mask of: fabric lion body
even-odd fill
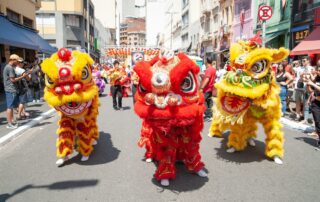
[[[138,62],[134,70],[139,77],[139,83],[138,90],[135,96],[136,102],[134,108],[137,115],[143,120],[140,139],[138,145],[146,148],[145,157],[155,159],[158,163],[158,167],[155,176],[157,180],[168,179],[174,179],[176,175],[175,163],[177,160],[182,161],[190,172],[197,172],[205,166],[201,161],[201,156],[199,152],[199,144],[201,140],[200,132],[203,128],[204,99],[202,93],[198,91],[198,82],[196,79],[199,69],[196,65],[183,54],[167,59],[157,57],[149,62]],[[186,83],[190,84],[189,88],[180,87]]]
[[[75,146],[83,157],[88,157],[93,150],[93,146],[99,137],[98,127],[96,122],[98,114],[99,100],[98,89],[93,80],[91,65],[93,64],[93,60],[87,54],[76,51],[70,52],[69,50],[62,48],[56,53],[42,63],[41,67],[45,75],[46,86],[44,92],[44,98],[49,105],[57,110],[61,117],[58,123],[59,127],[57,130],[58,138],[56,143],[57,151],[57,158],[64,159],[73,153]]]
[[[280,90],[276,83],[274,74],[271,69],[271,63],[280,62],[290,53],[285,48],[275,49],[262,48],[257,44],[250,41],[241,41],[231,46],[230,53],[230,63],[234,70],[227,73],[221,81],[215,85],[218,91],[217,97],[215,100],[216,105],[213,108],[213,119],[211,127],[209,131],[209,136],[216,136],[221,137],[225,130],[231,130],[228,140],[227,147],[233,148],[237,151],[243,150],[247,147],[249,140],[256,137],[257,123],[262,123],[266,136],[265,143],[266,141],[265,153],[268,158],[282,158],[284,155],[283,145],[284,141],[283,133],[281,130],[282,126],[279,122],[281,115],[281,104],[279,96]]]

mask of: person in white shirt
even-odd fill
[[[302,59],[302,66],[301,66],[295,68],[296,74],[295,92],[296,112],[296,120],[306,122],[309,117],[309,108],[306,102],[308,100],[309,94],[306,90],[306,86],[304,80],[306,80],[311,74],[314,70],[315,69],[311,66],[310,65],[309,60],[307,57]],[[301,118],[304,117],[304,120]]]
[[[216,74],[216,78],[215,83],[219,82],[223,77],[224,75],[227,71],[227,63],[222,67],[220,67]]]

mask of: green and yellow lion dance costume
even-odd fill
[[[255,37],[247,41],[240,41],[232,45],[230,51],[230,63],[232,71],[227,72],[222,80],[215,84],[218,93],[213,110],[213,119],[211,127],[209,131],[209,136],[216,136],[221,137],[225,130],[231,130],[228,140],[227,146],[229,147],[228,152],[232,152],[244,150],[248,144],[255,146],[253,139],[256,135],[257,127],[257,121],[263,125],[266,135],[266,143],[265,152],[266,156],[273,159],[276,163],[281,164],[284,153],[283,145],[284,141],[284,137],[281,130],[282,126],[279,122],[281,115],[281,104],[279,96],[280,88],[276,85],[275,76],[271,68],[271,64],[279,62],[285,59],[288,55],[289,51],[283,48],[277,49],[261,48],[261,40],[258,33]]]
[[[88,160],[89,156],[93,150],[93,145],[95,145],[99,136],[98,128],[96,121],[98,113],[99,100],[98,93],[98,89],[92,78],[91,66],[93,61],[88,54],[77,51],[70,52],[68,49],[63,48],[49,58],[43,61],[41,65],[42,70],[45,74],[45,82],[46,86],[44,92],[44,98],[49,105],[57,110],[61,117],[59,124],[59,128],[57,131],[58,137],[56,145],[57,147],[57,155],[59,159],[56,163],[61,166],[68,158],[68,155],[72,154],[75,145],[82,156],[82,161]]]

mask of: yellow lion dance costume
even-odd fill
[[[57,130],[58,138],[56,143],[58,160],[55,164],[61,165],[68,159],[68,155],[72,154],[75,145],[82,156],[82,161],[86,161],[93,150],[93,145],[97,144],[97,140],[99,136],[98,129],[96,122],[99,104],[98,89],[92,78],[91,67],[93,61],[88,54],[75,51],[71,52],[64,48],[63,48],[49,58],[43,61],[41,65],[42,70],[45,74],[45,82],[46,86],[44,92],[44,98],[49,105],[59,111],[61,118],[59,122],[59,129]]]
[[[288,56],[289,51],[283,48],[277,49],[260,48],[261,40],[258,33],[255,37],[247,41],[240,41],[232,45],[230,51],[230,63],[232,71],[227,72],[223,79],[219,82],[215,84],[218,93],[215,101],[216,105],[213,108],[213,119],[211,127],[209,131],[209,136],[216,136],[221,137],[224,130],[231,129],[227,145],[229,148],[227,152],[232,153],[236,151],[240,151],[245,149],[247,145],[255,146],[254,138],[256,134],[257,127],[256,123],[259,122],[263,125],[266,135],[266,145],[265,152],[266,156],[273,159],[276,163],[281,164],[284,153],[283,145],[284,141],[283,133],[281,131],[282,126],[279,122],[281,115],[281,104],[279,96],[280,88],[276,85],[275,76],[271,68],[271,63],[280,62]]]

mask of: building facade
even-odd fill
[[[292,49],[297,45],[306,37],[317,27],[320,27],[320,0],[316,0],[311,2],[306,0],[293,0],[292,9],[292,16],[291,14],[292,19],[291,32],[291,36],[290,49]]]
[[[233,33],[232,42],[235,42],[241,39],[245,40],[250,38],[254,35],[253,24],[253,16],[255,16],[254,12],[253,14],[254,7],[256,1],[250,0],[234,0],[234,12],[233,29]]]
[[[120,24],[120,45],[123,46],[144,46],[146,45],[146,41],[145,18],[129,17],[125,18],[124,22]]]
[[[5,18],[16,25],[34,30],[36,27],[36,20],[35,13],[41,6],[41,0],[20,0],[18,5],[16,1],[8,0],[0,0],[0,12],[1,18]],[[32,61],[35,57],[36,52],[37,48],[35,47],[26,46],[20,45],[22,46],[17,46],[12,44],[8,44],[0,43],[0,55],[1,60],[5,58],[8,60],[9,56],[14,53],[28,60]],[[5,29],[3,26],[1,29]],[[0,62],[5,62],[4,60]]]
[[[291,15],[291,8],[292,0],[281,1],[275,0],[271,0],[267,1],[263,0],[259,0],[254,6],[254,13],[258,14],[258,9],[263,5],[267,5],[271,7],[273,11],[273,15],[270,19],[266,21],[266,47],[270,47],[275,48],[284,47],[289,48],[290,38]],[[254,21],[254,32],[257,32],[258,30],[262,30],[262,22],[256,14]]]
[[[94,13],[94,6],[90,0],[51,0],[49,1],[43,1],[42,6],[40,10],[36,12],[37,24],[37,28],[42,36],[52,45],[58,48],[64,47],[81,50],[88,52],[88,42],[90,45],[90,55],[97,60],[98,56],[95,50],[94,41],[94,24],[95,20]],[[87,1],[89,1],[89,16],[87,16]],[[89,30],[88,32],[87,23],[89,20]]]

